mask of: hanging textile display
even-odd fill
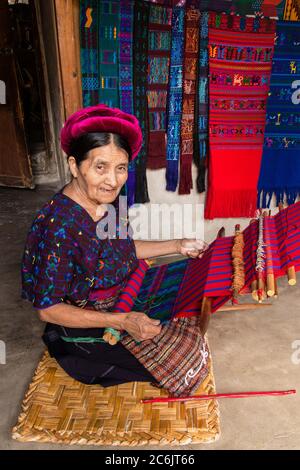
[[[300,0],[286,0],[283,18],[284,20],[293,21],[300,21]]]
[[[150,169],[157,169],[166,167],[166,126],[167,100],[169,73],[171,42],[172,9],[154,4],[150,4],[148,39],[148,91],[147,89],[149,125],[148,146],[147,167]]]
[[[119,107],[119,72],[118,68],[119,46],[119,2],[104,0],[100,2],[97,0],[81,0],[80,9],[80,34],[81,50],[80,48],[81,62],[83,101],[84,106],[90,106],[101,102],[111,107]]]
[[[119,84],[120,108],[124,111],[130,114],[134,114],[133,103],[133,59],[132,55],[133,37],[134,4],[133,0],[120,0],[120,12],[119,59]],[[135,201],[135,161],[129,162],[128,173],[128,177],[126,185],[127,191],[128,205],[129,207],[133,205]]]
[[[148,50],[148,33],[149,11],[149,5],[143,0],[136,0],[134,8],[134,37],[139,39],[133,41],[133,61],[134,109],[134,113],[139,121],[143,136],[143,143],[135,164],[136,172],[135,185],[135,203],[144,203],[149,202],[146,174],[146,170],[148,147],[148,113],[147,90]]]
[[[208,24],[209,12],[202,12],[200,19],[199,57],[198,68],[198,95],[195,101],[195,121],[194,144],[194,163],[196,164],[198,172],[196,182],[197,192],[202,193],[205,189],[205,178],[208,136],[207,130],[208,126]]]
[[[99,103],[99,90],[100,86],[98,60],[98,29],[99,25],[98,20],[98,14],[99,4],[98,0],[82,0],[80,4],[80,46],[81,74],[82,86],[83,106],[87,107]]]
[[[266,109],[266,100],[269,88],[270,75],[274,44],[275,20],[211,13],[209,22],[210,112],[209,120],[210,148],[208,191],[205,210],[205,217],[209,219],[217,217],[252,217],[255,213],[257,202],[257,185],[262,153]]]
[[[99,66],[100,86],[99,97],[101,103],[106,104],[111,107],[119,107],[119,66],[118,62],[119,52],[119,40],[120,18],[120,3],[115,1],[110,1],[104,0],[99,3]]]
[[[267,118],[262,163],[258,186],[260,207],[269,207],[272,195],[275,195],[277,204],[286,197],[288,204],[292,204],[300,194],[300,67],[300,24],[296,22],[289,22],[283,21],[277,23],[276,38],[269,97],[267,104]]]
[[[200,11],[192,6],[187,8],[185,19],[185,39],[184,56],[183,79],[183,110],[181,124],[181,136],[180,169],[179,194],[189,194],[193,186],[192,175],[193,146],[195,119],[195,101],[197,89],[197,78],[199,37]]]
[[[185,12],[183,8],[179,7],[173,8],[172,23],[172,38],[171,59],[170,68],[168,118],[167,139],[167,154],[166,177],[166,190],[171,191],[176,191],[178,182],[178,172],[180,152],[180,137],[182,110],[182,85],[183,63],[184,33],[184,28]]]

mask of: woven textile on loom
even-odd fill
[[[169,75],[171,40],[172,9],[154,4],[150,4],[148,39],[148,88],[147,92],[148,104],[148,122],[149,126],[148,145],[147,168],[152,169],[157,169],[166,167],[166,132],[167,100]]]
[[[277,23],[276,38],[269,96],[267,104],[267,113],[264,146],[260,176],[258,186],[260,207],[269,207],[273,195],[275,195],[277,204],[286,198],[288,204],[293,204],[300,193],[300,23],[283,21]]]
[[[210,147],[208,183],[208,191],[205,210],[205,218],[210,219],[217,217],[252,217],[255,213],[257,202],[257,185],[261,160],[265,122],[266,102],[269,85],[274,42],[275,21],[265,18],[251,18],[232,15],[211,13],[209,21],[210,112],[209,121]]]

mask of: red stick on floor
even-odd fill
[[[149,403],[157,403],[178,402],[198,400],[206,400],[222,398],[242,398],[258,396],[277,396],[295,394],[297,390],[292,389],[291,390],[273,391],[260,391],[229,393],[222,393],[206,395],[198,395],[182,397],[159,397],[151,399],[144,399],[140,402],[146,404]]]

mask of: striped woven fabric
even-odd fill
[[[201,259],[187,259],[156,267],[147,268],[146,262],[141,261],[136,277],[133,275],[133,283],[126,287],[122,294],[122,311],[128,311],[132,310],[144,312],[151,317],[166,322],[175,318],[197,316],[201,310],[201,302],[204,296],[212,298],[212,312],[216,311],[228,300],[232,297],[232,280],[233,272],[231,254],[234,237],[229,236],[216,239],[211,243]],[[300,201],[281,211],[274,216],[265,218],[264,230],[269,242],[271,262],[275,277],[284,276],[288,267],[293,265],[296,271],[300,271]],[[257,274],[255,269],[258,232],[258,221],[254,220],[243,232],[245,244],[244,252],[245,272],[245,286],[242,292],[248,292],[251,283]]]
[[[122,344],[150,371],[160,385],[176,396],[190,395],[204,379],[207,373],[207,349],[198,323],[200,316],[202,298],[207,297],[212,298],[212,311],[216,311],[228,300],[232,297],[232,283],[233,271],[231,253],[234,237],[224,237],[215,239],[201,259],[190,259],[147,269],[147,265],[142,260],[137,271],[133,273],[116,306],[118,311],[140,311],[146,313],[149,317],[161,320],[162,326],[161,333],[151,340],[138,343],[126,334],[121,340]],[[287,268],[293,266],[296,271],[300,271],[300,202],[280,212],[276,216],[264,218],[264,241],[268,243],[267,257],[263,273],[264,278],[271,270],[275,278],[286,274]],[[256,265],[256,254],[258,235],[258,221],[254,220],[244,231],[244,241],[245,285],[242,291],[248,293],[252,281],[257,278]]]
[[[210,81],[209,85],[210,99],[209,131],[210,139],[209,181],[205,212],[205,217],[209,219],[217,217],[253,217],[257,206],[257,187],[263,144],[267,94],[268,94],[274,43],[275,20],[253,18],[222,14],[211,13],[209,23],[209,53]]]

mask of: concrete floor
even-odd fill
[[[220,400],[221,426],[221,438],[216,443],[203,446],[186,446],[187,449],[199,450],[228,449],[300,449],[300,345],[297,365],[292,362],[293,349],[291,344],[296,340],[300,341],[300,286],[289,287],[285,279],[281,279],[279,284],[280,294],[273,306],[260,311],[256,310],[244,312],[216,313],[212,318],[209,330],[209,340],[213,358],[217,392],[227,392],[255,390],[299,389],[298,395],[279,397],[267,397],[225,400]],[[22,399],[44,348],[40,339],[43,326],[35,316],[30,304],[20,299],[20,263],[25,237],[34,213],[53,193],[54,189],[23,190],[0,188],[1,211],[0,218],[1,237],[0,241],[1,277],[1,303],[0,340],[5,341],[7,350],[7,365],[0,365],[0,449],[95,449],[95,447],[68,446],[33,443],[20,443],[11,439],[11,430],[17,419]]]

